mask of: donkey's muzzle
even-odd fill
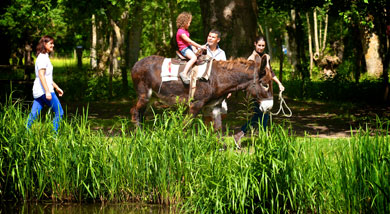
[[[273,99],[265,99],[260,101],[259,109],[263,112],[267,112],[271,110],[273,106]]]

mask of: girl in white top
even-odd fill
[[[54,91],[55,89],[61,98],[63,92],[53,80],[53,67],[49,58],[49,53],[53,51],[54,45],[54,39],[50,36],[43,36],[40,40],[37,46],[37,58],[35,64],[35,74],[36,76],[33,87],[33,94],[34,100],[31,112],[28,119],[27,126],[28,130],[30,128],[33,122],[37,117],[45,104],[52,108],[55,113],[55,117],[53,121],[54,131],[58,132],[59,123],[63,115],[63,110],[61,105]]]

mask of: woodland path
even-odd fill
[[[350,103],[341,103],[295,100],[286,98],[286,102],[294,114],[289,118],[280,115],[272,117],[272,122],[276,124],[280,124],[285,127],[291,127],[293,132],[298,136],[310,135],[311,136],[331,138],[346,137],[351,136],[351,131],[356,132],[359,128],[368,126],[374,130],[376,127],[376,119],[378,118],[383,122],[387,122],[390,117],[390,106],[385,106]],[[89,118],[94,129],[99,129],[110,130],[114,125],[119,123],[119,118],[125,118],[130,119],[130,109],[133,102],[126,100],[121,101],[103,102],[102,101],[89,103],[88,112]],[[230,130],[239,131],[240,127],[246,120],[241,116],[244,108],[242,102],[237,100],[239,96],[233,97],[228,100],[229,112],[223,121],[224,126],[228,125]],[[62,104],[67,107],[68,116],[75,114],[76,108],[80,114],[82,107],[86,108],[88,104],[77,104],[66,103]],[[149,110],[146,115],[147,121],[153,118],[152,111]],[[161,111],[162,107],[156,104],[153,109],[157,112]],[[276,112],[279,105],[277,101],[272,112]]]

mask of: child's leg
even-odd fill
[[[189,70],[196,61],[197,59],[197,57],[193,51],[188,51],[186,52],[186,56],[189,60],[190,59],[187,63],[183,71],[184,74],[187,74]]]
[[[53,120],[53,125],[55,133],[56,132],[58,132],[59,125],[60,121],[63,116],[64,113],[62,107],[58,98],[54,92],[52,92],[51,95],[52,95],[52,99],[48,104],[53,110],[55,112],[55,116]]]
[[[45,102],[44,101],[42,95],[40,98],[34,99],[32,107],[31,112],[29,115],[27,125],[27,129],[30,129],[34,121],[40,113],[43,107]],[[44,94],[43,96],[45,96]]]

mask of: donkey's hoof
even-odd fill
[[[233,137],[235,144],[237,148],[237,149],[241,149],[241,138],[246,134],[242,131],[240,131],[240,132],[234,135]]]

